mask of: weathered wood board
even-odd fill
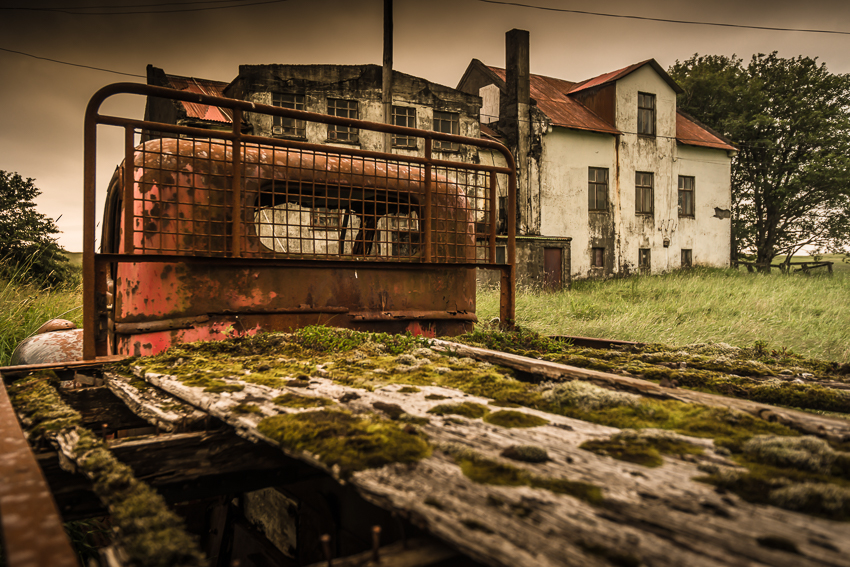
[[[492,566],[621,565],[774,565],[779,566],[850,565],[850,525],[750,502],[693,479],[703,476],[699,464],[736,465],[708,439],[686,438],[691,443],[703,448],[703,454],[664,459],[663,467],[651,469],[579,449],[584,441],[609,438],[617,429],[519,406],[515,411],[545,419],[548,424],[525,428],[507,428],[456,415],[436,416],[427,412],[439,404],[469,402],[487,405],[491,400],[448,388],[419,385],[416,392],[402,392],[403,385],[389,384],[371,391],[340,385],[319,368],[306,382],[299,380],[299,387],[274,388],[242,381],[235,374],[224,382],[240,385],[243,390],[216,393],[184,384],[177,376],[148,372],[139,377],[230,425],[243,437],[279,446],[285,453],[339,476],[339,471],[327,466],[317,455],[294,450],[263,435],[256,427],[265,417],[318,410],[288,408],[272,401],[283,392],[333,401],[333,407],[363,414],[400,409],[405,415],[429,420],[416,425],[436,450],[418,463],[395,464],[359,471],[346,478],[369,501],[403,515],[459,551]],[[644,395],[726,407],[763,417],[773,418],[828,437],[846,438],[847,422],[707,394],[662,388],[643,380],[577,369],[584,377],[572,375],[568,367],[500,353],[491,355],[448,343],[437,343],[436,348],[450,346],[453,352],[504,364],[510,356],[512,367],[550,379],[581,378],[612,388],[638,392]],[[535,477],[585,483],[601,487],[602,499],[594,503],[542,488],[477,483],[464,474],[455,457],[467,450],[491,461],[506,464]],[[506,448],[517,445],[544,448],[551,460],[540,463],[517,462],[500,456]],[[257,408],[255,412],[234,411],[248,402]],[[122,379],[108,373],[109,381]]]

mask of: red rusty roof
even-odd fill
[[[711,148],[735,151],[738,150],[731,143],[722,136],[685,113],[681,111],[677,111],[676,124],[676,130],[677,142],[687,145],[699,146]]]
[[[650,64],[666,82],[673,87],[676,92],[681,92],[681,89],[653,58],[579,83],[534,74],[530,75],[530,94],[537,106],[555,125],[569,128],[614,134],[621,134],[619,130],[570,95],[577,92],[617,80],[645,65]],[[727,150],[737,150],[732,144],[722,136],[683,112],[677,111],[677,142],[688,145]],[[487,66],[503,83],[507,77],[504,69]]]
[[[614,134],[622,133],[578,101],[566,96],[575,83],[560,79],[538,75],[530,75],[530,96],[537,103],[537,107],[551,120],[554,125],[575,129]],[[505,70],[500,68],[487,67],[502,80],[505,81]]]
[[[222,97],[224,89],[229,83],[198,78],[173,75],[166,75],[171,87],[178,90],[213,96]],[[182,104],[189,118],[193,118],[216,122],[232,123],[232,112],[228,109],[183,101]]]
[[[667,84],[678,94],[684,91],[654,59],[649,59],[644,61],[630,65],[621,69],[600,75],[574,85],[570,92],[571,94],[612,82],[624,77],[642,67],[649,64]]]

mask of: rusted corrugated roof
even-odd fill
[[[614,134],[619,134],[621,132],[578,101],[567,96],[568,91],[576,84],[565,80],[537,75],[530,75],[530,96],[537,103],[537,107],[552,121],[553,125],[582,130]],[[487,67],[501,79],[505,81],[505,70],[500,68]]]
[[[677,111],[676,124],[676,128],[677,142],[687,145],[699,146],[711,148],[737,151],[735,147],[719,134],[699,122],[682,111]]]
[[[490,139],[504,143],[504,138],[497,132],[491,128],[487,124],[480,124],[480,129],[481,137]]]
[[[222,97],[224,89],[229,83],[198,78],[170,75],[166,75],[171,87],[178,90],[213,96]],[[216,122],[232,123],[232,114],[229,109],[188,102],[182,102],[188,117]]]
[[[574,85],[570,92],[571,94],[602,85],[619,79],[646,65],[650,65],[667,84],[677,93],[684,92],[681,88],[653,58],[644,61],[630,65],[621,69],[600,75]]]
[[[539,108],[555,125],[570,128],[604,133],[617,134],[621,132],[570,95],[582,90],[602,85],[625,76],[646,64],[652,65],[663,79],[672,85],[678,93],[681,89],[654,60],[650,59],[579,83],[538,75],[530,75],[530,94]],[[688,145],[727,150],[737,150],[732,144],[722,136],[681,111],[677,112],[677,142]],[[506,73],[504,69],[487,66],[501,81],[505,81]]]

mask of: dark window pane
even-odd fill
[[[338,99],[328,99],[328,115],[354,119],[358,119],[358,101]],[[356,128],[334,125],[328,125],[328,140],[333,141],[356,143],[358,140],[358,132]]]
[[[433,129],[436,132],[459,135],[459,113],[438,111],[434,110]],[[435,140],[433,145],[434,149],[444,151],[459,151],[459,145],[455,143],[445,141]]]

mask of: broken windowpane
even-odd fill
[[[314,229],[331,230],[338,230],[341,226],[341,211],[328,209],[323,207],[317,207],[312,210],[311,219],[311,225]]]
[[[681,268],[689,268],[693,266],[692,249],[681,249]]]
[[[636,206],[635,211],[639,214],[653,214],[653,194],[654,174],[647,172],[636,172],[636,178],[635,183],[636,191],[635,202]]]
[[[695,177],[679,176],[678,181],[678,201],[679,217],[692,217],[695,215],[694,210],[694,199]]]
[[[645,136],[656,136],[656,97],[654,94],[638,93],[638,135]]]
[[[414,128],[416,127],[416,109],[413,107],[408,107],[392,106],[392,121],[393,125]],[[417,145],[416,138],[411,136],[406,136],[392,135],[392,146],[395,148],[416,148]]]
[[[287,117],[274,116],[273,121],[272,134],[276,136],[280,135],[289,137],[306,138],[306,125],[305,121]],[[305,110],[305,99],[304,95],[280,93],[272,93],[272,105],[284,108],[299,110]]]
[[[608,168],[595,168],[591,167],[588,171],[589,210],[595,210],[602,211],[607,210],[608,180]]]
[[[328,98],[328,115],[354,119],[358,119],[358,102],[354,100],[334,99]],[[358,129],[349,127],[328,124],[328,140],[331,141],[354,143],[358,143]]]
[[[592,248],[591,267],[596,268],[604,268],[604,254],[605,248]]]
[[[651,265],[650,249],[646,248],[641,248],[643,249],[639,249],[639,260],[638,264],[640,273],[643,274],[649,274]]]
[[[451,134],[459,135],[459,114],[452,112],[434,111],[433,131]],[[459,144],[445,141],[435,140],[433,146],[435,150],[444,151],[459,151]]]

